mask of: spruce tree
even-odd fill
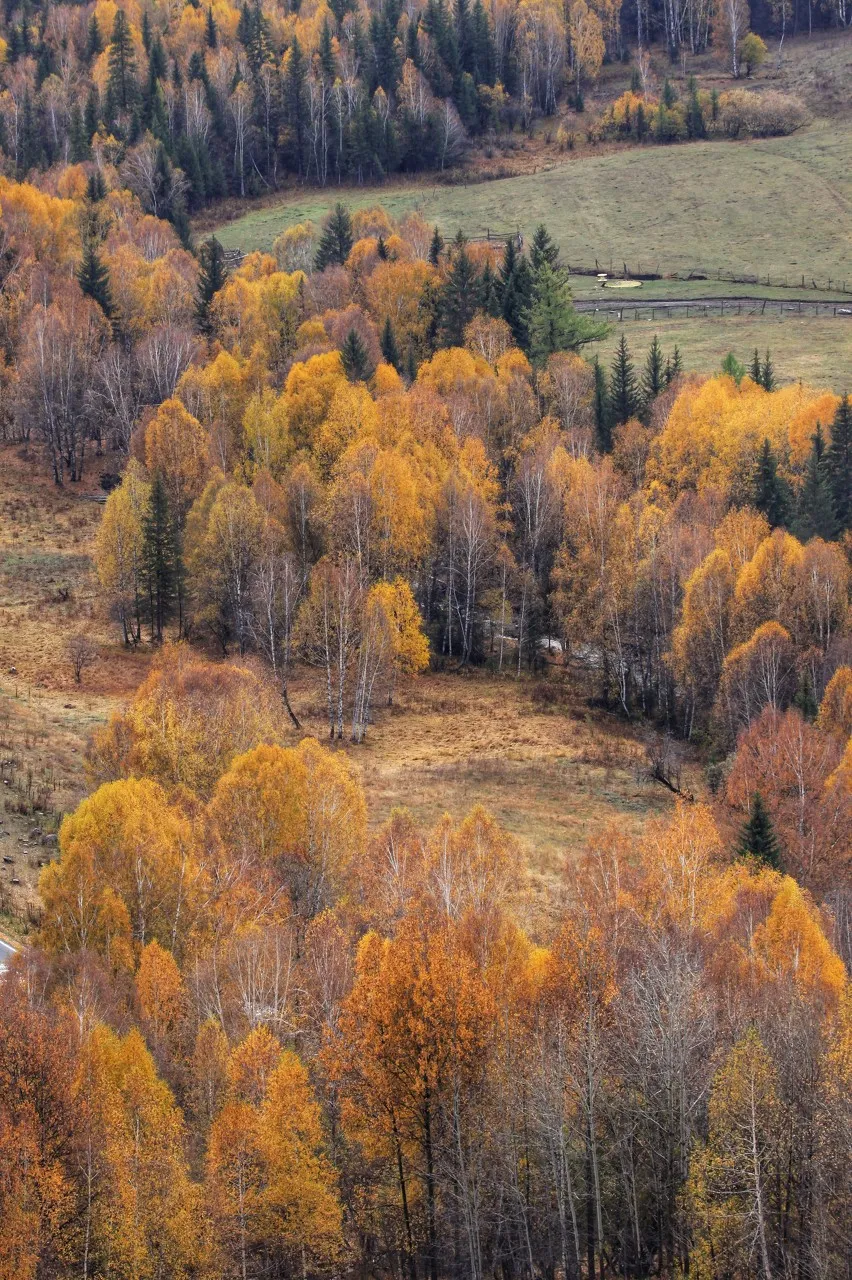
[[[566,275],[562,270],[554,270],[544,258],[534,276],[531,304],[525,316],[528,333],[528,352],[533,363],[540,366],[554,353],[567,350],[577,351],[587,343],[600,340],[607,333],[607,326],[591,320],[576,311]]]
[[[681,375],[683,368],[682,357],[678,346],[676,344],[673,351],[669,368],[669,376],[668,381],[671,382]]]
[[[822,428],[819,423],[812,438],[812,448],[807,461],[803,485],[799,497],[795,533],[803,543],[815,536],[830,542],[836,535],[837,525],[833,506],[831,483]]]
[[[400,370],[400,355],[390,316],[386,316],[380,339],[382,355],[384,360],[398,371]]]
[[[454,251],[448,278],[439,293],[439,326],[443,346],[463,346],[465,329],[479,308],[480,296],[480,283],[479,274],[464,245]]]
[[[212,7],[208,7],[207,14],[205,32],[205,39],[208,48],[215,49],[218,44],[218,33],[214,17],[212,11]]]
[[[410,385],[416,381],[418,369],[418,365],[413,346],[409,345],[407,352],[406,363],[406,377]]]
[[[428,255],[429,261],[433,267],[438,267],[444,246],[444,241],[436,224],[434,229]]]
[[[762,375],[762,384],[765,390],[769,392],[774,391],[777,385],[774,372],[774,367],[771,360],[770,352],[767,348],[763,364]]]
[[[341,359],[345,373],[350,382],[365,382],[373,372],[368,352],[362,340],[353,327],[348,332],[341,348]]]
[[[756,509],[764,514],[772,528],[785,524],[789,513],[789,504],[787,488],[777,470],[777,462],[769,441],[765,439],[759,453],[753,489],[753,504]]]
[[[763,379],[762,368],[759,353],[757,348],[755,348],[753,354],[752,362],[749,371],[749,378],[757,385],[763,386]]]
[[[490,261],[486,261],[481,278],[481,308],[485,313],[493,318],[501,318],[502,312],[501,291],[499,278],[495,273],[491,265]]]
[[[774,869],[781,870],[780,846],[768,811],[759,792],[755,792],[752,801],[750,816],[742,827],[737,848],[737,856],[741,858],[752,857]]]
[[[530,249],[530,265],[535,273],[544,261],[555,271],[559,266],[559,252],[557,247],[544,224],[539,224],[534,234]]]
[[[108,270],[99,257],[96,240],[90,236],[85,241],[81,263],[76,273],[78,282],[83,293],[99,304],[107,318],[111,318],[113,311],[113,305],[110,289]]]
[[[158,472],[153,479],[148,506],[143,518],[143,578],[149,605],[149,616],[152,642],[162,643],[164,626],[172,615],[176,592],[178,573],[173,526],[165,486]]]
[[[639,400],[639,392],[633,364],[627,345],[625,333],[622,332],[610,377],[609,392],[612,420],[615,425],[622,425],[637,414]]]
[[[352,249],[353,241],[351,218],[348,209],[342,203],[338,202],[327,219],[316,251],[314,264],[317,271],[321,271],[332,265],[343,265]]]
[[[663,353],[657,335],[655,334],[647,357],[642,379],[642,394],[647,409],[664,388],[665,382],[665,376],[663,364]]]
[[[847,393],[841,400],[832,423],[831,442],[826,454],[826,462],[830,480],[834,513],[840,533],[852,528],[852,407]]]
[[[609,453],[612,449],[612,436],[611,417],[606,375],[596,355],[594,365],[594,403],[596,444],[600,453]]]
[[[204,333],[209,334],[211,330],[209,311],[212,300],[227,280],[227,271],[222,247],[215,236],[202,244],[199,253],[200,266],[197,297],[195,310],[198,327]]]
[[[514,343],[523,350],[527,350],[529,338],[528,331],[528,312],[532,301],[533,279],[528,262],[517,248],[513,237],[506,240],[503,260],[499,274],[499,285],[501,312],[503,318],[511,329]]]
[[[117,9],[108,54],[108,89],[115,107],[122,111],[129,111],[135,104],[138,91],[136,80],[136,59],[130,27],[124,10]]]
[[[99,27],[95,13],[93,12],[90,18],[87,29],[87,33],[86,56],[88,61],[92,61],[96,57],[103,51],[103,43]]]

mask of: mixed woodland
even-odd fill
[[[767,57],[767,40],[816,27],[847,27],[852,19],[848,0],[754,0],[557,0],[428,0],[426,4],[309,0],[302,4],[217,1],[174,5],[106,0],[88,4],[6,0],[0,11],[0,171],[20,180],[35,172],[50,173],[54,188],[66,166],[94,162],[101,171],[115,169],[149,214],[170,220],[187,242],[189,216],[217,199],[265,194],[294,181],[318,184],[376,181],[390,174],[448,170],[475,144],[494,149],[542,118],[564,116],[557,135],[564,150],[578,137],[655,142],[792,132],[807,118],[802,102],[778,92],[700,91],[692,78],[679,96],[667,79],[661,88],[651,69],[649,46],[656,45],[675,67],[709,49],[731,77],[748,77]],[[635,52],[630,89],[599,123],[583,128],[584,95],[606,63],[630,62]]]
[[[610,365],[584,358],[602,326],[574,308],[567,271],[545,227],[525,245],[447,242],[415,213],[396,224],[378,207],[286,229],[271,252],[228,261],[214,238],[189,251],[169,198],[178,172],[163,139],[154,144],[148,199],[125,178],[150,129],[102,164],[83,147],[58,174],[0,177],[0,431],[58,486],[99,473],[106,496],[94,551],[101,601],[119,648],[156,655],[136,695],[92,736],[87,758],[92,792],[62,824],[56,857],[42,871],[38,928],[0,981],[0,1275],[18,1280],[323,1277],[548,1277],[849,1278],[852,1147],[852,895],[852,635],[852,411],[843,392],[785,382],[769,351],[731,354],[715,377],[691,374],[676,349],[633,350],[624,336]],[[632,840],[615,824],[563,871],[546,916],[532,904],[523,847],[482,808],[425,827],[404,809],[371,823],[358,766],[400,689],[429,668],[512,681],[563,668],[582,686],[589,710],[645,728],[654,783],[677,795],[669,813]],[[251,114],[257,102],[225,32],[289,47],[289,76],[305,14],[217,6],[148,13],[148,40],[167,70],[149,80],[148,106],[180,116],[194,92],[215,138],[204,75]],[[143,130],[142,104],[118,99],[115,37],[88,57],[113,113]],[[312,671],[328,720],[323,741],[303,734],[293,670]],[[92,30],[89,10],[51,7],[41,31],[67,21],[69,67],[85,64],[74,33]],[[358,15],[346,9],[327,27],[335,60]],[[684,752],[697,762],[700,792],[680,774]],[[370,19],[379,47],[389,10]],[[29,52],[4,67],[34,73]]]

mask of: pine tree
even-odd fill
[[[212,11],[212,7],[208,7],[207,14],[205,32],[205,39],[208,48],[215,49],[218,44],[218,33],[214,17]]]
[[[145,590],[148,597],[151,638],[153,642],[161,643],[165,626],[172,614],[176,593],[178,571],[173,528],[166,490],[161,475],[157,472],[152,483],[148,507],[143,518],[143,570]]]
[[[384,360],[398,371],[401,369],[400,356],[393,327],[389,315],[385,320],[380,339],[382,355]]]
[[[639,393],[633,363],[628,350],[625,335],[622,331],[610,378],[609,392],[612,420],[615,425],[622,425],[636,415],[639,399]]]
[[[847,393],[841,400],[832,423],[831,442],[825,457],[831,485],[834,514],[840,531],[844,532],[852,527],[852,408]]]
[[[465,329],[479,308],[480,294],[479,274],[464,245],[454,251],[448,277],[440,291],[439,302],[439,324],[443,346],[463,346]]]
[[[323,23],[320,36],[319,61],[324,76],[329,84],[333,84],[337,73],[337,69],[332,42],[331,28],[326,16]]]
[[[755,348],[753,354],[752,362],[749,371],[749,378],[757,385],[763,386],[763,381],[762,368],[759,353],[757,348]]]
[[[109,273],[99,256],[95,239],[90,236],[85,241],[82,260],[77,272],[77,279],[83,293],[99,304],[108,319],[113,315],[113,304],[110,291]]]
[[[539,224],[534,234],[530,249],[530,263],[533,271],[537,271],[543,262],[547,263],[553,271],[557,270],[559,266],[559,253],[558,248],[552,239],[544,224]]]
[[[765,390],[769,392],[773,391],[777,385],[774,373],[774,367],[771,360],[770,350],[766,350],[762,372],[762,384]]]
[[[108,88],[117,109],[129,111],[135,103],[138,91],[136,80],[136,59],[129,24],[124,10],[117,9],[108,54]]]
[[[490,261],[486,261],[481,278],[481,308],[488,315],[494,318],[500,318],[502,314],[501,293],[500,282],[491,265]]]
[[[90,62],[101,53],[103,49],[103,43],[99,27],[95,13],[93,12],[88,23],[87,32],[86,59]]]
[[[760,793],[755,791],[752,801],[750,816],[742,827],[737,848],[737,856],[741,858],[752,857],[777,870],[781,870],[781,853],[779,843],[770,816]]]
[[[364,382],[371,376],[372,370],[367,350],[356,330],[352,327],[347,334],[341,349],[341,358],[345,373],[350,382]]]
[[[317,248],[314,265],[317,271],[321,271],[332,265],[343,265],[352,249],[353,241],[351,218],[348,210],[342,203],[338,202],[328,217]]]
[[[578,350],[587,343],[600,340],[607,333],[607,326],[593,321],[576,311],[567,278],[562,270],[553,270],[545,259],[534,275],[531,305],[525,315],[528,332],[528,348],[530,357],[534,364],[541,365],[554,353],[567,350]]]
[[[655,333],[647,358],[642,380],[642,392],[645,403],[646,410],[663,389],[665,380],[662,349]]]
[[[200,266],[196,307],[196,318],[200,331],[210,334],[211,328],[209,311],[212,300],[227,280],[227,271],[222,247],[215,236],[202,244],[199,253]]]
[[[428,257],[432,266],[438,267],[444,246],[444,241],[436,224],[430,245]]]
[[[594,365],[594,401],[596,444],[600,453],[609,453],[612,449],[612,439],[611,418],[606,375],[596,355]]]
[[[789,504],[786,484],[778,474],[776,459],[768,439],[765,439],[759,454],[753,490],[753,504],[756,509],[764,514],[772,528],[778,527],[784,524],[788,518]]]
[[[836,537],[837,525],[833,506],[831,482],[822,428],[818,423],[812,439],[812,448],[807,461],[804,481],[799,497],[795,532],[800,541],[805,542],[814,536],[829,541]]]
[[[527,319],[528,312],[532,301],[533,283],[532,273],[525,257],[517,248],[513,237],[506,240],[503,261],[499,275],[499,289],[502,316],[511,329],[515,344],[523,350],[527,350],[529,341]]]
[[[682,357],[678,346],[676,344],[673,351],[669,368],[669,373],[668,382],[670,383],[680,376],[683,370]]]
[[[739,385],[746,372],[745,367],[738,360],[733,352],[729,352],[724,358],[721,364],[721,368],[722,372],[733,379],[739,387]]]

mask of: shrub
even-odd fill
[[[774,90],[756,93],[741,89],[735,89],[723,95],[720,100],[718,126],[726,136],[736,138],[748,136],[765,137],[791,134],[803,126],[808,118],[806,108],[800,99]]]

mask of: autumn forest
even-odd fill
[[[327,185],[451,168],[466,151],[567,109],[579,117],[588,85],[637,46],[635,83],[599,115],[600,140],[623,146],[790,131],[799,108],[769,88],[754,127],[729,128],[749,94],[642,86],[643,46],[721,57],[732,78],[757,72],[770,31],[849,24],[843,0],[820,6],[667,0],[395,4],[10,3],[0,21],[0,1280],[850,1280],[852,1269],[852,413],[847,386],[808,386],[770,349],[721,351],[714,374],[696,374],[675,342],[642,339],[581,302],[553,227],[481,238],[333,193],[321,218],[283,222],[267,251],[226,251],[198,216],[218,200],[244,201],[293,182]],[[486,792],[476,759],[487,748],[517,770]],[[452,765],[423,771],[457,737]],[[570,842],[560,819],[583,810]],[[402,760],[388,800],[387,759]]]

